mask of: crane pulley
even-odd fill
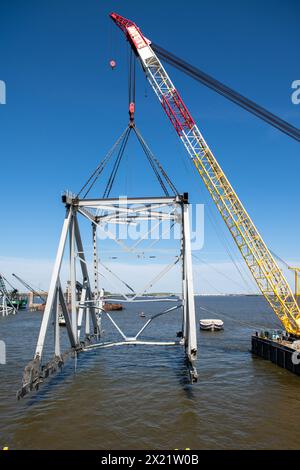
[[[300,310],[292,291],[288,283],[249,215],[240,200],[205,140],[186,106],[152,47],[150,42],[142,33],[135,23],[115,13],[109,15],[124,33],[140,62],[150,84],[162,105],[164,110],[184,145],[232,236],[252,275],[262,293],[283,325],[286,331],[300,337]]]

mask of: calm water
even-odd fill
[[[40,314],[26,312],[6,318],[0,318],[0,339],[6,340],[8,361],[6,366],[0,365],[0,446],[7,445],[11,448],[34,449],[170,449],[174,448],[215,449],[274,449],[278,448],[293,449],[300,447],[300,378],[261,359],[250,355],[250,336],[256,326],[275,327],[274,316],[260,297],[197,297],[197,318],[208,318],[214,316],[199,308],[206,308],[215,312],[225,321],[225,331],[216,333],[198,332],[199,354],[198,363],[199,381],[193,385],[187,384],[183,350],[179,347],[154,347],[134,346],[100,350],[82,354],[78,357],[76,374],[74,361],[70,360],[62,373],[56,375],[36,393],[18,402],[15,398],[24,366],[32,356],[41,319]],[[160,310],[166,305],[139,304],[133,308],[112,314],[122,326],[127,325],[126,332],[132,334],[139,330],[146,319],[140,318],[139,313]],[[155,320],[145,336],[149,338],[173,339],[180,326],[179,314],[173,313]],[[107,339],[113,336],[110,326],[105,324]]]

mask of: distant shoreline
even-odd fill
[[[229,294],[195,294],[196,297],[201,296],[210,297],[208,296],[217,297],[253,297],[263,297],[263,295],[261,294],[231,294],[227,293]]]

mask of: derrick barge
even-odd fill
[[[252,345],[251,353],[271,362],[297,375],[300,375],[300,342],[290,338],[283,339],[280,337],[274,337],[266,335],[262,335],[254,334],[251,339]]]

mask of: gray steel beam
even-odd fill
[[[84,279],[86,279],[87,285],[87,299],[92,299],[91,290],[89,276],[86,262],[84,252],[83,245],[80,233],[77,217],[75,219],[75,235],[77,247],[78,251],[80,255],[80,262],[83,278]],[[97,319],[96,314],[94,309],[90,309],[90,312],[94,329],[94,333],[100,334],[99,333],[98,323]]]
[[[58,289],[56,288],[55,298],[53,306],[53,313],[54,333],[54,348],[55,356],[61,357],[60,356],[61,354],[60,341],[59,312],[59,302]]]
[[[60,282],[59,282],[58,286],[58,290],[59,300],[62,310],[63,315],[65,320],[67,332],[68,334],[70,343],[73,348],[75,348],[78,344],[77,336],[75,335],[74,335],[72,326],[67,308],[64,297]]]
[[[70,263],[70,276],[71,298],[71,320],[73,333],[75,338],[77,338],[77,311],[76,288],[76,261],[75,238],[75,219],[76,215],[73,210],[73,215],[71,220],[69,233],[70,251],[69,259]]]
[[[51,314],[57,286],[59,275],[66,242],[67,237],[72,214],[71,210],[68,209],[63,225],[60,239],[55,261],[52,273],[50,285],[46,304],[43,316],[38,339],[35,353],[35,357],[41,359],[43,351],[46,334]]]
[[[185,258],[185,271],[186,293],[187,300],[186,307],[186,319],[188,327],[187,336],[187,352],[188,358],[193,366],[197,356],[197,338],[196,331],[195,308],[194,293],[193,280],[192,263],[191,248],[190,229],[189,208],[189,204],[184,204],[183,208],[184,230]]]
[[[123,204],[155,204],[159,203],[163,204],[180,203],[182,198],[178,197],[147,197],[145,198],[127,198],[121,199],[123,198],[115,199],[117,198],[112,199],[106,198],[108,199],[81,199],[74,201],[74,205],[76,205],[79,207],[85,206],[87,207],[91,207],[100,205],[105,206],[110,206],[115,205],[119,206]]]

